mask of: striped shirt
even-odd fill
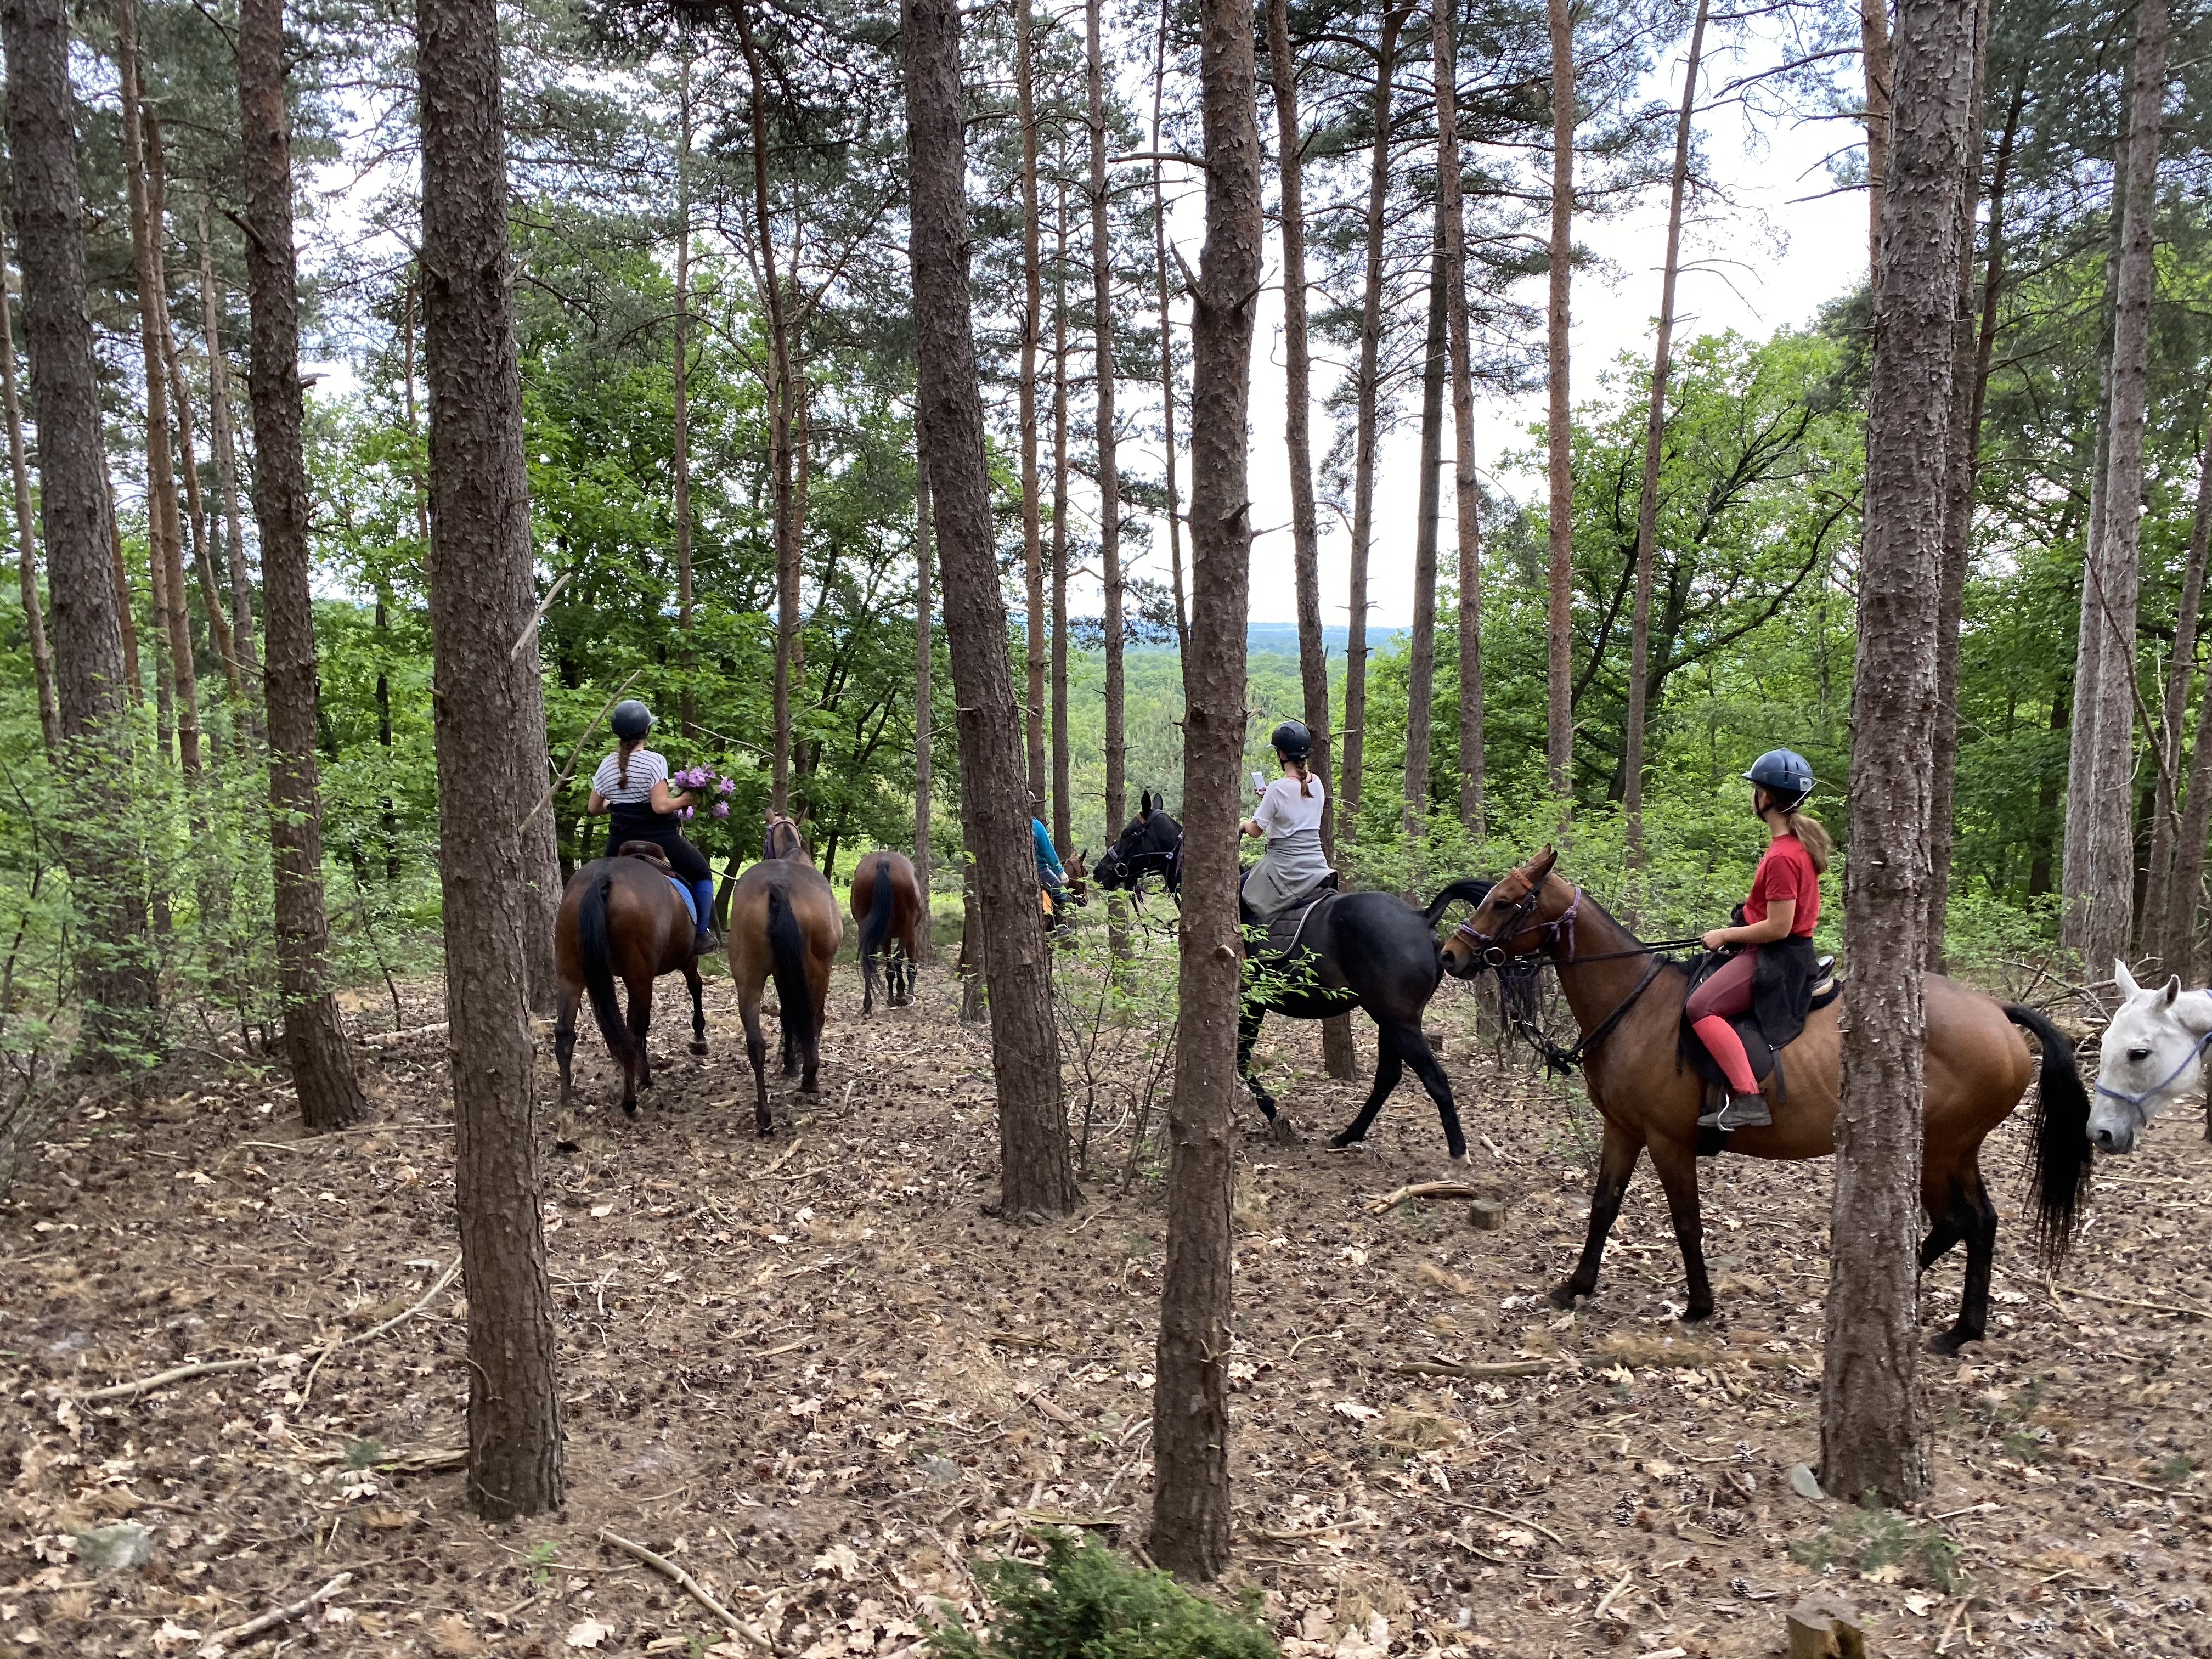
[[[648,803],[654,783],[666,779],[670,774],[666,760],[659,754],[641,747],[632,752],[628,764],[628,784],[622,783],[620,752],[608,755],[600,763],[592,777],[592,788],[611,804],[635,805]]]

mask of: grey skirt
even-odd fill
[[[1296,899],[1310,890],[1332,873],[1322,851],[1318,830],[1305,830],[1269,841],[1265,854],[1243,880],[1243,893],[1244,902],[1261,922],[1270,921]]]

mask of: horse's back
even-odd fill
[[[789,859],[757,861],[742,872],[732,892],[729,939],[733,960],[738,955],[740,944],[757,944],[763,963],[767,960],[769,896],[780,891],[807,937],[811,955],[833,957],[842,936],[842,916],[829,880],[811,862]]]
[[[902,911],[919,907],[919,879],[914,866],[906,855],[894,849],[876,849],[863,855],[856,864],[850,890],[848,908],[854,921],[864,921],[875,899],[875,885],[879,878],[888,876],[896,908]]]
[[[607,878],[606,927],[617,970],[627,978],[671,971],[664,963],[675,911],[684,911],[687,945],[690,915],[665,871],[635,857],[617,856],[595,859],[580,866],[566,884],[556,921],[556,969],[565,981],[581,984],[580,920],[584,900],[603,878]]]

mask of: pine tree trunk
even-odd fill
[[[1366,684],[1368,582],[1373,528],[1378,426],[1385,210],[1389,181],[1393,77],[1399,33],[1410,13],[1410,5],[1394,5],[1382,16],[1371,118],[1374,131],[1364,228],[1364,267],[1358,363],[1355,382],[1355,447],[1342,756],[1336,819],[1340,839],[1356,841],[1364,768]]]
[[[47,569],[58,719],[64,742],[82,747],[81,762],[97,766],[131,739],[126,714],[143,695],[125,673],[92,325],[85,301],[88,287],[67,13],[64,0],[0,0],[0,44],[4,46],[12,204],[19,239],[32,408],[39,439],[40,505]],[[141,1056],[153,1040],[157,983],[144,958],[147,911],[122,849],[111,840],[89,836],[66,847],[82,938],[97,948],[80,960],[78,984],[88,1002],[79,1063],[103,1066]]]
[[[1067,248],[1066,193],[1063,171],[1056,190],[1053,374],[1054,492],[1051,536],[1052,635],[1050,668],[1052,719],[1052,833],[1057,852],[1064,860],[1072,853],[1072,758],[1069,727],[1067,507],[1068,452],[1068,391],[1066,276]]]
[[[1104,834],[1118,836],[1127,817],[1126,790],[1125,641],[1112,300],[1113,270],[1103,88],[1102,0],[1086,0],[1086,82],[1093,304],[1096,468],[1100,495],[1099,540],[1103,604],[1104,704]],[[1112,956],[1117,963],[1127,957],[1127,904],[1120,894],[1108,894]]]
[[[1163,401],[1165,495],[1171,590],[1179,654],[1186,661],[1189,653],[1189,624],[1182,543],[1182,523],[1178,487],[1176,412],[1176,398],[1163,175],[1161,159],[1165,64],[1170,15],[1169,0],[1162,0],[1158,19],[1152,136],[1155,254],[1159,326],[1160,375]]]
[[[2084,579],[2092,591],[2090,625],[2099,631],[2101,663],[2094,705],[2076,696],[2075,719],[2094,719],[2088,777],[2069,779],[2069,793],[2087,785],[2084,859],[2077,901],[2085,909],[2080,933],[2086,972],[2094,983],[2106,979],[2113,961],[2127,953],[2132,930],[2134,838],[2130,807],[2136,720],[2134,660],[2140,580],[2141,514],[2144,498],[2143,445],[2147,411],[2157,161],[2169,33],[2166,0],[2141,0],[2133,66],[2120,261],[2117,287],[2101,535]]]
[[[1267,0],[1267,50],[1277,115],[1286,392],[1285,437],[1291,488],[1303,714],[1312,741],[1310,768],[1325,788],[1321,831],[1325,858],[1334,863],[1335,811],[1330,763],[1330,702],[1318,571],[1318,530],[1310,447],[1310,359],[1303,194],[1303,144],[1297,112],[1297,69],[1288,33],[1288,0]],[[1357,1059],[1348,1013],[1321,1021],[1325,1072],[1333,1079],[1350,1081],[1357,1077]]]
[[[2148,914],[2160,922],[2160,934],[2153,939],[2147,922],[2145,943],[2157,953],[2162,971],[2179,975],[2185,984],[2197,984],[2197,917],[2201,900],[2208,830],[2212,830],[2212,675],[2208,675],[2199,713],[2179,823],[2170,841],[2169,866],[2163,886],[2158,885],[2160,869],[2154,851]],[[2207,410],[2207,432],[2188,552],[2183,603],[2192,635],[2185,644],[2179,624],[2172,675],[2167,687],[2166,729],[2174,734],[2169,741],[2170,764],[2177,774],[2180,769],[2179,732],[2194,646],[2193,628],[2201,603],[2208,544],[2212,538],[2212,410]]]
[[[1654,356],[1637,522],[1636,565],[1624,760],[1624,816],[1628,858],[1632,865],[1643,862],[1642,806],[1650,677],[1650,616],[1657,506],[1679,265],[1680,235],[1704,35],[1710,9],[1709,0],[1698,0],[1686,63],[1684,91],[1677,121],[1661,301]]]
[[[1893,137],[1889,153],[1869,410],[1866,526],[1861,569],[1845,936],[1856,991],[1844,1034],[1821,1406],[1822,1484],[1837,1493],[1875,1493],[1893,1506],[1917,1503],[1928,1488],[1916,1375],[1924,1014],[1923,996],[1929,794],[1926,758],[1935,734],[1936,668],[1945,468],[1956,359],[1954,316],[1969,168],[1970,88],[1978,52],[1975,0],[1901,0]]]
[[[46,632],[39,580],[33,514],[17,382],[12,318],[4,258],[0,258],[0,389],[3,389],[17,536],[21,593],[33,662],[42,738],[50,759],[58,757],[62,740],[58,708],[55,698],[52,662]]]
[[[540,1212],[527,959],[522,939],[533,908],[519,872],[518,801],[533,801],[543,786],[520,787],[516,743],[498,712],[514,706],[516,612],[532,598],[528,498],[513,306],[497,9],[491,0],[417,0],[416,59],[421,82],[423,305],[429,397],[430,611],[437,694],[434,700],[452,1073],[456,1105],[456,1194],[468,1301],[470,1504],[494,1521],[557,1508],[564,1490],[555,1332]]]
[[[1576,124],[1574,44],[1571,0],[1547,0],[1550,43],[1553,145],[1547,299],[1548,636],[1547,720],[1547,778],[1554,796],[1569,802],[1573,791],[1572,627],[1572,506],[1570,346],[1573,149]]]
[[[156,601],[166,646],[179,757],[185,776],[198,776],[201,765],[196,677],[182,560],[182,543],[169,434],[170,417],[157,233],[151,214],[149,175],[143,139],[136,0],[119,0],[116,11],[124,152],[146,387],[146,438],[149,559],[159,560],[161,570]]]
[[[254,640],[251,580],[237,487],[237,467],[228,386],[229,370],[222,343],[220,311],[205,198],[199,205],[198,224],[205,345],[209,361],[210,439],[216,476],[218,501],[224,520],[228,584],[233,647],[246,690],[243,710],[249,729],[260,735],[261,668]]]
[[[130,703],[143,706],[146,690],[142,678],[131,592],[110,473],[106,465],[103,436],[99,475],[100,494],[103,503],[112,576],[111,583],[122,644],[125,683]],[[50,561],[49,580],[51,590],[52,574]],[[46,487],[42,477],[42,496]]]
[[[776,267],[770,198],[765,70],[753,36],[749,8],[740,5],[732,10],[750,76],[751,165],[755,231],[758,240],[770,337],[769,403],[772,503],[777,599],[776,646],[772,695],[774,729],[770,807],[779,815],[789,814],[793,734],[793,710],[804,669],[799,659],[801,557],[794,475],[793,428],[797,394],[786,296]]]
[[[902,9],[909,137],[914,312],[917,325],[921,449],[927,465],[957,705],[964,841],[973,854],[985,945],[1000,1121],[1003,1212],[1010,1220],[1069,1214],[1078,1201],[1066,1135],[1044,936],[1023,776],[1023,732],[1007,653],[970,313],[963,99],[957,0],[908,0]]]
[[[1878,276],[1884,209],[1884,188],[1890,139],[1893,73],[1888,0],[1859,0],[1866,115],[1867,171],[1869,208],[1869,268]]]
[[[1981,418],[1991,362],[1991,338],[2002,281],[2005,194],[2023,101],[2024,81],[2016,91],[1993,161],[1990,194],[1989,245],[1978,316],[1974,309],[1972,281],[1983,137],[1983,91],[1978,77],[1972,94],[1969,143],[1974,167],[1969,178],[1960,270],[1958,349],[1946,483],[1942,577],[1938,625],[1937,736],[1931,760],[1931,814],[1929,912],[1926,930],[1929,972],[1947,972],[1948,901],[1955,841],[1954,811],[1958,720],[1957,701],[1964,602],[1978,470]],[[1986,42],[1989,32],[1989,0],[1981,0],[1977,37]]]
[[[1435,653],[1437,562],[1440,516],[1443,398],[1448,366],[1444,257],[1438,216],[1437,244],[1432,251],[1419,433],[1419,464],[1404,782],[1404,833],[1410,838],[1425,836],[1430,808],[1428,799]]]
[[[1479,842],[1486,833],[1481,638],[1480,488],[1475,465],[1471,350],[1466,297],[1462,166],[1456,112],[1456,57],[1449,0],[1432,0],[1432,38],[1439,138],[1438,214],[1445,260],[1444,277],[1455,434],[1455,496],[1457,520],[1457,676],[1459,696],[1460,821],[1469,836]]]
[[[927,962],[933,955],[933,915],[931,906],[933,678],[931,510],[927,464],[917,452],[915,481],[916,643],[915,740],[915,830],[914,862],[924,909],[918,934],[919,958]]]
[[[1203,0],[1200,9],[1201,106],[1206,173],[1206,237],[1193,298],[1192,499],[1193,651],[1185,665],[1184,871],[1167,1235],[1153,1399],[1155,1489],[1150,1553],[1161,1565],[1188,1579],[1211,1580],[1229,1565],[1231,1539],[1229,1368],[1233,1343],[1231,1217],[1240,1086],[1236,1061],[1242,977],[1237,884],[1251,530],[1247,476],[1251,351],[1263,234],[1251,9],[1237,0]]]
[[[691,234],[689,159],[693,143],[692,61],[687,43],[678,71],[678,143],[675,160],[678,224],[672,363],[672,457],[680,657],[684,678],[679,708],[679,732],[687,743],[697,741],[694,621],[693,525],[689,447],[689,357]]]
[[[346,1127],[366,1118],[368,1106],[355,1078],[347,1036],[331,989],[316,755],[317,665],[311,586],[310,502],[303,445],[303,400],[299,374],[296,279],[281,0],[241,0],[239,40],[240,104],[246,178],[246,241],[252,326],[250,385],[258,439],[254,501],[264,571],[275,925],[287,1052],[305,1126],[317,1132]]]
[[[1040,806],[1046,796],[1046,669],[1045,598],[1036,376],[1042,325],[1041,221],[1037,185],[1038,145],[1034,94],[1033,15],[1030,0],[1015,0],[1018,116],[1021,127],[1024,301],[1018,386],[1024,599],[1025,732],[1028,787]]]

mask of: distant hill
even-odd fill
[[[1299,647],[1297,624],[1290,623],[1254,623],[1248,627],[1248,653],[1256,654],[1279,653],[1295,657]],[[1331,657],[1340,660],[1347,642],[1348,629],[1343,625],[1323,628],[1323,645]],[[1369,649],[1380,650],[1407,630],[1378,627],[1369,629]]]

